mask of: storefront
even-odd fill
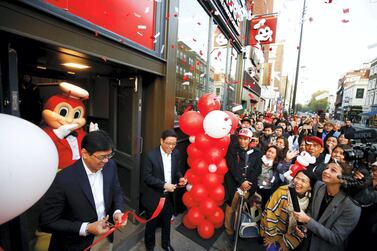
[[[203,93],[212,92],[222,97],[224,108],[228,109],[240,101],[242,77],[244,35],[246,26],[238,11],[244,1],[232,1],[239,7],[236,8],[226,0],[213,2],[209,1],[115,1],[111,3],[98,0],[76,1],[58,1],[19,0],[15,1],[1,1],[0,6],[0,61],[1,67],[0,96],[0,112],[16,115],[43,127],[40,112],[47,98],[59,92],[58,83],[62,81],[69,82],[88,90],[90,97],[85,103],[87,111],[87,125],[92,121],[98,123],[101,129],[108,131],[114,140],[120,180],[129,208],[139,212],[140,180],[143,153],[158,145],[161,130],[175,126],[180,138],[178,147],[185,152],[186,139],[177,126],[177,119],[189,103],[195,106],[198,99]],[[38,202],[35,207],[11,221],[0,226],[0,245],[7,250],[28,250],[37,224]],[[84,68],[73,68],[66,63],[74,63]],[[25,91],[31,85],[31,92]]]

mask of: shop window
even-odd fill
[[[208,33],[210,21],[210,18],[206,11],[201,6],[198,1],[179,1],[178,37],[177,47],[177,52],[181,55],[180,60],[177,60],[177,65],[182,68],[182,74],[176,76],[176,102],[175,100],[176,120],[183,112],[187,105],[193,105],[195,110],[196,108],[197,101],[201,95],[209,91],[206,84],[201,84],[198,76],[206,76],[207,63],[208,61],[207,56],[209,48],[208,41]]]
[[[362,99],[364,95],[364,89],[360,88],[358,88],[356,92],[356,98],[358,99]]]

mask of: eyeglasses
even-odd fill
[[[163,141],[164,144],[169,146],[174,147],[178,144],[175,143],[167,142]]]
[[[106,159],[108,159],[108,160],[114,157],[115,153],[116,152],[113,152],[107,155],[103,155],[97,156],[93,154],[91,155],[93,156],[99,160],[102,161]]]

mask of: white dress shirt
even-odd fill
[[[171,184],[172,181],[171,176],[171,154],[166,154],[160,145],[160,149],[162,158],[164,173],[165,182],[169,184]]]

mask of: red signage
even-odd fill
[[[251,20],[250,33],[250,38],[249,42],[251,46],[253,46],[259,44],[267,44],[274,43],[275,41],[276,32],[277,18],[276,16],[269,16],[265,17],[260,17],[254,18]]]
[[[143,46],[152,50],[154,50],[154,44],[159,34],[154,34],[155,29],[154,25],[155,9],[155,1],[139,0],[57,0],[45,0],[45,2],[62,9],[70,13],[101,27],[117,34]]]

